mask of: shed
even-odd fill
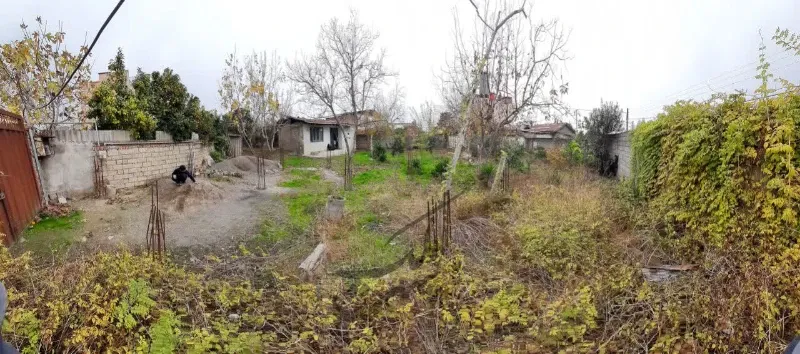
[[[242,155],[242,139],[241,135],[237,134],[228,134],[229,143],[228,152],[229,157],[237,157]]]

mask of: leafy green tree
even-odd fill
[[[90,110],[87,117],[96,119],[99,129],[117,129],[129,131],[132,137],[140,140],[152,138],[156,127],[156,121],[146,110],[146,103],[140,100],[127,83],[127,70],[125,69],[124,56],[120,48],[116,55],[109,63],[108,68],[110,72],[109,78],[96,89],[89,101]]]
[[[623,111],[616,102],[605,102],[598,108],[593,109],[589,116],[584,119],[584,126],[586,130],[585,139],[588,150],[601,164],[605,161],[609,160],[608,153],[611,141],[610,134],[620,131],[623,127],[622,116]]]
[[[103,84],[95,91],[89,103],[91,110],[89,113],[89,118],[97,119],[99,129],[117,129],[128,130],[134,139],[146,139],[151,137],[156,125],[155,120],[140,107],[138,101],[134,96],[130,95],[126,97],[118,95],[111,85]]]
[[[166,68],[161,72],[155,71],[148,75],[139,70],[132,84],[139,100],[143,102],[146,109],[157,121],[157,129],[171,134],[173,140],[178,141],[190,140],[192,131],[196,128],[196,120],[199,116],[199,111],[203,109],[197,98],[189,94],[187,89],[180,79],[179,75],[175,74],[172,69]]]
[[[55,31],[51,31],[41,17],[36,17],[37,28],[31,28],[25,23],[21,23],[22,39],[0,44],[0,103],[13,112],[21,114],[28,124],[53,124],[72,119],[80,119],[84,117],[83,104],[88,98],[84,96],[82,88],[86,85],[90,74],[88,65],[82,65],[60,95],[54,99],[49,106],[43,107],[59,89],[76,66],[87,49],[84,44],[76,53],[68,51],[64,43],[66,34],[59,28]]]
[[[128,72],[125,65],[124,55],[121,48],[118,48],[117,54],[109,62],[108,66],[109,74],[108,83],[117,94],[121,96],[127,96],[133,93],[128,85]]]

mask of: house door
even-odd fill
[[[334,128],[332,127],[328,130],[330,130],[330,139],[331,145],[333,149],[339,149],[339,137],[338,128]]]

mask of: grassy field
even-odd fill
[[[418,161],[415,169],[409,169],[406,154],[388,155],[385,162],[378,161],[365,152],[357,152],[353,158],[354,165],[353,190],[347,191],[321,178],[320,171],[307,168],[325,168],[328,160],[303,157],[287,157],[285,161],[287,169],[286,176],[279,186],[290,188],[294,191],[280,198],[288,211],[285,220],[268,220],[262,227],[261,234],[248,246],[279,250],[295,243],[299,239],[308,241],[323,240],[329,245],[330,269],[365,269],[384,266],[395,262],[408,252],[409,242],[402,236],[390,243],[387,238],[406,223],[423,213],[425,201],[432,195],[440,193],[442,176],[435,174],[436,165],[442,161],[447,161],[448,157],[424,151],[415,151],[412,157]],[[327,222],[320,217],[330,195],[344,197],[346,214],[342,221],[333,223]],[[475,168],[462,162],[457,171],[457,180],[460,186],[475,184]],[[340,175],[343,169],[344,157],[332,157],[332,169]]]

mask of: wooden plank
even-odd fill
[[[301,263],[299,268],[307,272],[313,272],[321,262],[323,258],[324,253],[327,247],[324,243],[319,243],[308,257]]]

